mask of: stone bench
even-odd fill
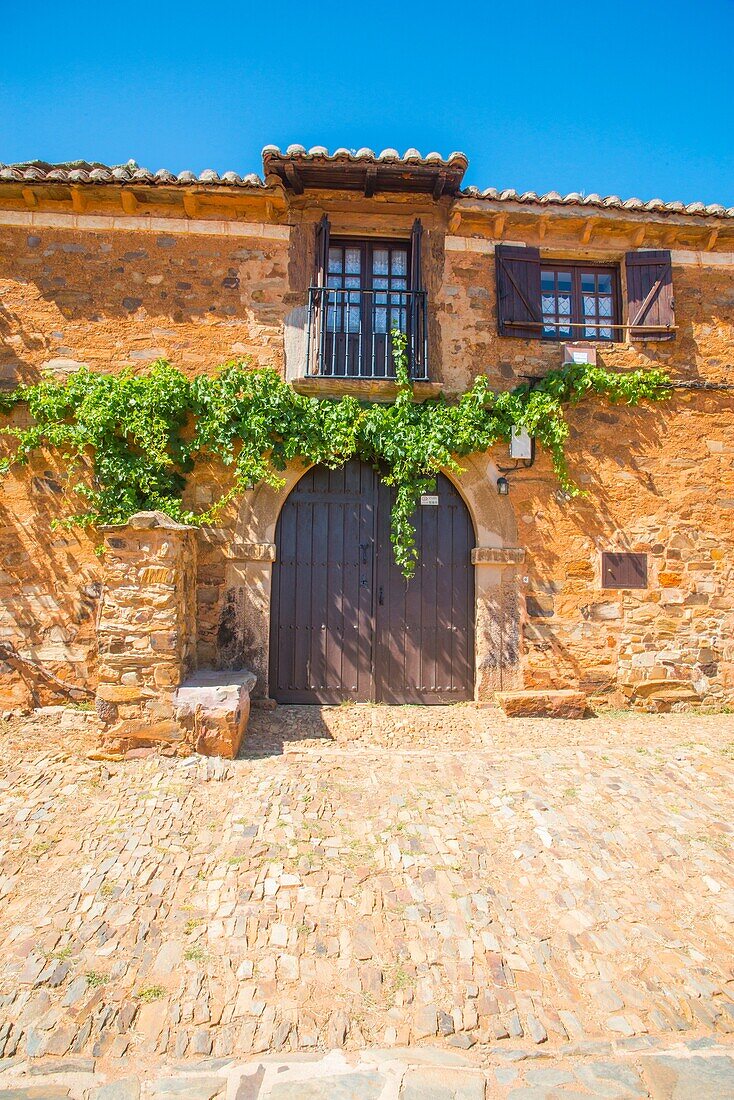
[[[540,717],[574,719],[582,718],[587,708],[587,697],[583,692],[576,690],[519,690],[495,693],[495,699],[508,717]]]
[[[181,730],[183,741],[196,752],[209,756],[220,756],[230,759],[236,757],[248,723],[250,710],[250,694],[256,683],[256,674],[246,670],[236,671],[205,670],[197,672],[176,689],[173,696],[174,717]]]

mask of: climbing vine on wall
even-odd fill
[[[602,367],[574,364],[549,372],[542,380],[496,394],[483,375],[454,403],[441,398],[416,402],[408,376],[405,336],[392,333],[398,392],[393,403],[366,403],[348,395],[338,400],[300,395],[271,368],[248,369],[246,362],[229,362],[213,374],[189,378],[161,359],[142,372],[100,373],[83,368],[63,380],[49,378],[0,396],[0,411],[10,413],[15,406],[26,403],[32,422],[29,427],[5,426],[0,431],[17,442],[14,454],[0,462],[0,474],[14,462],[25,463],[38,448],[54,448],[64,456],[69,474],[68,488],[81,506],[62,521],[72,526],[123,523],[138,510],[156,509],[186,523],[210,524],[228,501],[259,483],[282,487],[281,472],[291,459],[337,467],[354,456],[378,466],[385,481],[396,489],[392,514],[392,540],[396,560],[406,577],[414,573],[417,555],[411,518],[422,492],[431,491],[436,472],[443,468],[461,474],[460,457],[489,449],[496,441],[509,440],[513,424],[527,429],[548,451],[561,486],[572,496],[578,493],[564,458],[568,429],[563,409],[594,393],[625,404],[662,400],[671,392],[667,376],[660,370],[614,373]],[[183,507],[183,491],[196,459],[219,458],[232,472],[230,487],[204,512],[197,515]]]

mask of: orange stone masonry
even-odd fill
[[[650,709],[728,705],[734,696],[734,219],[721,215],[668,210],[589,209],[572,203],[499,201],[463,194],[432,196],[310,188],[300,195],[269,175],[263,186],[241,189],[197,182],[185,186],[88,184],[76,189],[58,182],[0,182],[0,387],[37,380],[45,370],[60,378],[84,364],[97,371],[145,367],[162,356],[191,375],[240,356],[274,367],[303,391],[316,394],[356,392],[370,399],[388,400],[395,389],[386,383],[306,379],[305,327],[316,223],[327,212],[334,235],[408,238],[415,217],[423,222],[423,272],[428,304],[430,382],[419,396],[459,393],[482,373],[496,389],[507,389],[562,365],[560,343],[499,336],[494,252],[498,242],[533,245],[552,257],[620,264],[630,248],[671,250],[676,330],[672,340],[632,340],[628,330],[596,346],[599,364],[615,370],[663,367],[678,387],[664,404],[627,408],[591,398],[568,410],[568,464],[585,495],[567,501],[541,448],[531,466],[511,462],[504,443],[465,461],[466,474],[455,482],[470,510],[476,533],[476,695],[487,701],[499,690],[573,690],[598,699]],[[286,472],[286,491],[257,488],[224,511],[215,530],[198,532],[174,525],[104,531],[105,553],[96,557],[97,534],[53,528],[52,522],[73,510],[64,462],[52,452],[12,469],[0,487],[0,641],[68,683],[94,687],[110,741],[133,740],[133,724],[182,752],[191,746],[174,718],[174,692],[194,669],[255,672],[254,696],[267,697],[271,573],[278,512],[304,467],[296,462]],[[60,701],[46,684],[0,660],[0,710]],[[647,554],[648,587],[637,590],[602,589],[601,555],[605,551]],[[228,481],[228,470],[203,463],[189,480],[184,503],[202,511]],[[509,496],[497,496],[496,481],[503,470],[510,483]],[[12,440],[0,438],[0,454],[12,452]]]

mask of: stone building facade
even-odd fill
[[[141,367],[163,356],[191,375],[240,356],[275,367],[301,392],[389,400],[396,391],[380,334],[393,306],[411,320],[417,398],[463,392],[480,373],[498,390],[538,377],[573,355],[591,355],[611,369],[664,367],[676,385],[670,401],[628,409],[590,398],[570,411],[569,466],[587,494],[566,500],[543,452],[512,459],[505,443],[464,460],[465,474],[451,479],[471,519],[471,615],[462,628],[471,659],[470,693],[480,701],[508,688],[581,690],[592,698],[648,707],[727,704],[734,689],[734,376],[734,210],[715,206],[461,189],[466,157],[314,150],[265,148],[263,178],[147,172],[136,167],[26,165],[0,168],[0,383],[5,389],[50,373]],[[221,516],[217,528],[174,530],[159,516],[130,531],[82,532],[52,527],[65,508],[65,471],[50,452],[10,471],[0,490],[0,701],[5,710],[50,700],[66,687],[95,692],[112,721],[171,721],[177,687],[194,670],[254,671],[256,697],[274,696],[271,598],[285,503],[305,474],[302,463],[289,467],[283,492],[257,487]],[[213,466],[196,470],[186,502],[203,510],[228,473]],[[119,553],[95,554],[100,538],[118,545]]]

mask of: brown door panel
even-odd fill
[[[470,554],[475,541],[470,516],[457,491],[443,475],[437,478],[438,505],[420,505],[414,517],[419,558],[415,577],[406,582],[394,561],[390,541],[390,508],[393,498],[387,486],[380,485],[378,510],[377,587],[375,658],[375,700],[384,703],[445,703],[473,699],[473,651],[474,583]]]
[[[372,697],[372,550],[375,516],[375,474],[368,466],[354,461],[337,470],[314,468],[303,477],[285,503],[278,521],[276,564],[273,571],[271,629],[271,694],[282,703],[337,703],[345,700],[370,701]]]

